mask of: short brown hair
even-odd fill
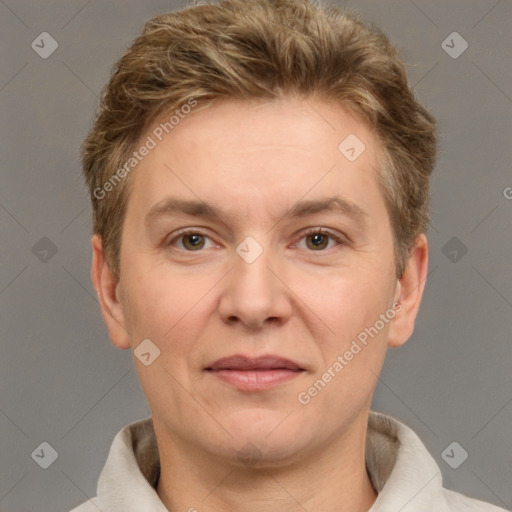
[[[81,150],[83,170],[93,204],[93,231],[101,236],[108,265],[116,276],[120,275],[119,259],[122,227],[128,196],[129,178],[120,180],[98,199],[98,192],[106,183],[121,175],[116,173],[130,157],[145,130],[159,116],[186,104],[193,98],[205,108],[217,100],[275,99],[286,95],[297,95],[304,98],[314,97],[339,104],[369,126],[381,144],[381,159],[378,177],[393,229],[397,277],[401,276],[416,237],[427,230],[429,219],[429,180],[435,162],[437,139],[434,118],[416,101],[398,52],[378,28],[366,25],[355,16],[308,0],[223,0],[219,2],[191,6],[179,11],[157,16],[147,21],[143,30],[116,64],[111,77],[103,91],[98,114]]]

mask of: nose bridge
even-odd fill
[[[270,250],[267,249],[255,258],[247,260],[242,257],[235,258],[234,266],[235,280],[235,284],[239,284],[243,292],[246,287],[259,292],[262,296],[270,292],[272,287],[271,279],[272,275],[268,268],[271,263],[271,257]]]
[[[267,319],[283,318],[287,316],[290,309],[282,283],[278,280],[270,269],[276,261],[269,245],[264,247],[252,237],[247,237],[237,248],[233,260],[233,268],[227,285],[224,290],[220,305],[220,312],[224,319],[231,321],[236,319],[250,326],[261,326]]]

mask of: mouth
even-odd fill
[[[291,380],[307,371],[299,365],[291,360],[271,355],[255,358],[239,355],[229,357],[220,359],[215,362],[204,370],[227,383],[241,390],[250,391],[258,391],[268,389]]]

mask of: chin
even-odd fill
[[[228,430],[233,437],[228,441],[226,455],[239,465],[251,466],[260,468],[265,467],[276,467],[293,462],[303,456],[304,449],[314,442],[315,436],[309,436],[310,440],[308,442],[308,430],[302,421],[298,422],[298,414],[295,418],[293,413],[288,416],[284,411],[267,411],[260,409],[241,412],[231,419]]]

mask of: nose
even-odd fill
[[[275,258],[271,257],[270,250],[264,249],[262,254],[255,261],[249,262],[234,253],[234,265],[232,270],[226,277],[222,294],[219,304],[219,312],[223,321],[232,325],[238,323],[250,329],[258,329],[263,327],[267,324],[283,324],[290,316],[292,312],[292,306],[290,292],[286,286],[286,281],[279,271],[280,266]]]

